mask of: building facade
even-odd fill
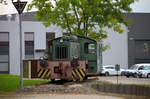
[[[128,20],[130,18],[134,21],[131,24],[130,29],[129,27],[128,40],[128,62],[130,67],[132,64],[139,63],[150,63],[150,26],[149,28],[150,24],[150,13],[131,13],[133,14],[128,14],[127,16]]]
[[[19,26],[18,15],[16,14],[12,14],[14,15],[4,15],[0,16],[0,72],[3,73],[7,73],[15,75],[19,75],[20,73],[20,62],[19,64],[20,56],[20,50],[19,45],[20,47],[19,32]],[[49,36],[47,35],[56,33],[55,34],[54,36],[57,37],[61,36],[63,31],[61,28],[54,25],[50,26],[51,27],[45,28],[44,25],[40,22],[38,22],[33,18],[33,14],[35,13],[25,13],[27,14],[23,14],[22,19],[22,56],[23,54],[22,58],[25,59],[38,59],[43,55],[46,48],[46,36]],[[29,21],[28,19],[29,16]],[[32,18],[34,19],[33,21]],[[30,18],[31,17],[31,20]]]
[[[150,46],[150,30],[148,27],[150,24],[149,20],[150,14],[148,13],[133,13],[129,14],[126,14],[127,18],[132,18],[133,22],[130,28],[127,28],[123,26],[124,30],[124,34],[120,34],[116,33],[111,29],[105,28],[108,33],[108,38],[103,42],[108,45],[109,43],[110,47],[107,51],[103,52],[103,65],[116,64],[120,64],[122,68],[128,68],[130,65],[141,62],[149,62],[150,56],[150,50],[149,52]],[[10,15],[1,15],[0,18],[0,73],[7,73],[15,75],[19,75],[20,73],[20,66],[19,62],[20,58],[20,52],[19,45],[20,47],[19,34],[19,25],[18,16],[17,14],[14,14]],[[56,38],[61,36],[64,31],[59,27],[54,25],[50,25],[52,26],[46,28],[42,23],[37,21],[33,16],[34,16],[35,12],[31,12],[29,13],[23,13],[22,18],[22,47],[23,49],[22,54],[23,54],[22,58],[25,59],[38,59],[43,55],[46,48],[46,39],[51,38]]]

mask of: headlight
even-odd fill
[[[40,60],[43,60],[45,58],[41,57],[40,56]]]
[[[43,57],[44,59],[48,59],[48,55],[46,53]]]

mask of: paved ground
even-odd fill
[[[34,94],[30,95],[7,95],[9,96],[4,95],[0,95],[0,99],[124,99],[122,98],[114,97],[110,96],[96,95],[91,95],[93,94],[89,95],[85,95],[79,94],[81,95],[65,94],[67,95],[63,94]]]
[[[150,79],[146,78],[134,78],[132,77],[128,78],[124,76],[118,76],[118,83],[127,84],[132,84],[145,85],[150,85]],[[103,76],[98,77],[99,79],[99,81],[106,81],[114,83],[117,83],[117,76],[107,76],[109,77]]]

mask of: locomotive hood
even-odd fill
[[[87,37],[76,35],[68,33],[64,33],[62,37],[59,37],[52,40],[59,40],[60,42],[63,41],[68,41],[75,42],[79,42],[79,39],[82,39],[80,38],[84,39],[88,39],[94,42],[98,42],[97,41]]]

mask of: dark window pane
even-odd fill
[[[34,58],[34,41],[25,41],[25,57],[28,58]]]
[[[9,42],[2,42],[4,41],[0,42],[0,72],[8,72],[8,69],[9,65],[8,67],[9,61]]]
[[[9,53],[9,46],[8,42],[4,42],[2,43],[1,41],[0,46],[0,55],[8,55]]]
[[[56,50],[56,53],[55,54],[57,59],[63,59],[67,58],[67,47],[65,46],[57,46],[55,50]]]
[[[85,43],[84,45],[84,49],[85,53],[88,53],[88,44],[90,43]]]

